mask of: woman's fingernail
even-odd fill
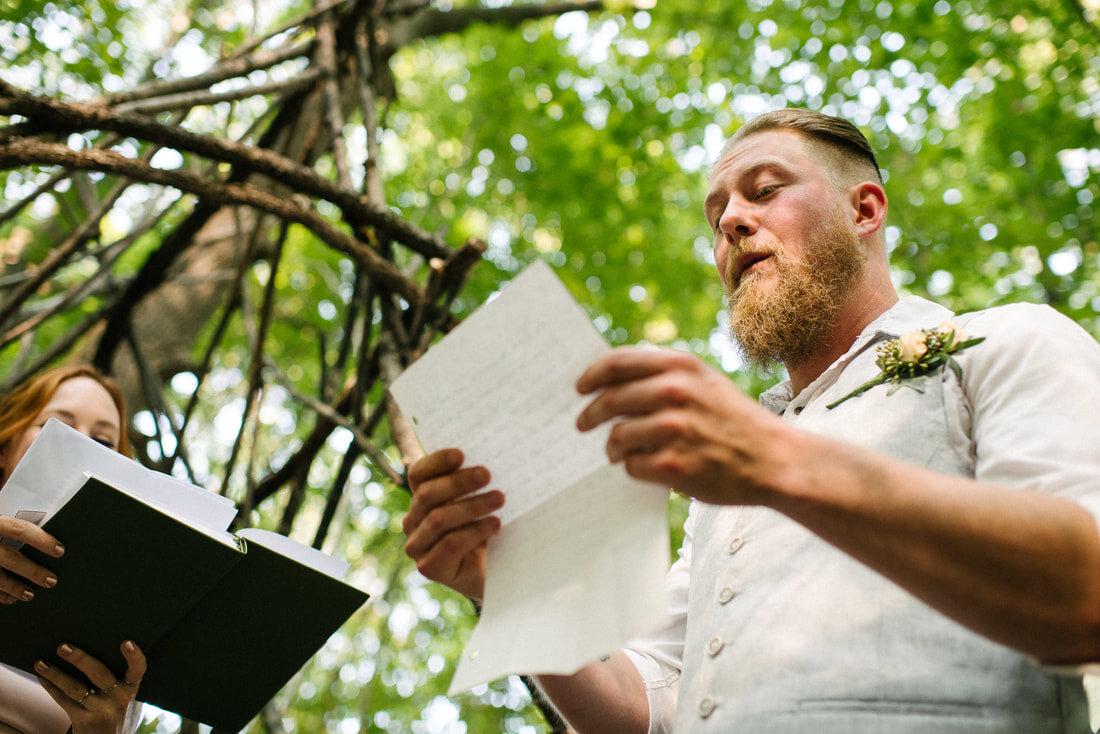
[[[60,654],[68,656],[72,654],[73,650],[69,644],[63,643],[58,648]]]
[[[57,578],[53,576],[49,576],[44,580],[43,585],[47,588],[53,588],[58,582]]]
[[[23,600],[28,601],[34,598],[34,592],[30,589],[25,589],[20,595]]]
[[[42,660],[36,661],[34,666],[37,671],[44,673],[49,671],[49,667],[47,663]]]
[[[133,652],[135,649],[135,644],[131,641],[128,640],[123,643],[123,647],[126,652]]]
[[[65,547],[61,543],[57,543],[54,548],[54,552],[56,556],[61,556],[65,551]]]

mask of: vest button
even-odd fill
[[[716,705],[712,699],[708,698],[705,698],[700,701],[698,709],[699,715],[703,718],[709,717],[715,709]]]
[[[735,537],[735,538],[731,540],[728,550],[729,554],[734,554],[739,551],[743,544],[743,540],[739,537]]]
[[[725,587],[718,593],[718,601],[722,604],[726,604],[734,598],[735,594],[734,590],[730,587]]]
[[[720,638],[716,637],[708,641],[707,650],[708,654],[712,657],[716,656],[724,647],[724,643]]]

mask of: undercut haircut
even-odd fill
[[[814,154],[822,160],[831,183],[838,189],[851,184],[867,180],[882,184],[882,176],[873,150],[865,137],[854,124],[845,119],[810,110],[795,108],[784,108],[765,113],[753,118],[736,131],[724,146],[719,157],[723,157],[736,145],[753,134],[775,129],[786,129],[801,133],[810,143]]]

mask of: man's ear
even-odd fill
[[[863,236],[872,235],[884,226],[888,205],[887,197],[881,185],[870,181],[866,181],[854,186],[850,189],[851,204],[855,213],[854,225],[858,235]]]

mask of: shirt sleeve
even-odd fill
[[[1016,304],[977,314],[964,328],[968,336],[984,336],[986,340],[959,355],[958,360],[963,369],[963,389],[969,404],[976,479],[987,483],[1030,490],[1067,498],[1084,506],[1096,519],[1100,518],[1100,452],[1096,442],[1100,432],[1100,344],[1070,319],[1047,306]]]
[[[682,667],[684,643],[688,610],[688,597],[694,522],[697,504],[692,502],[684,527],[685,535],[676,560],[670,568],[665,580],[669,601],[670,625],[648,637],[633,639],[624,646],[624,651],[637,670],[645,686],[650,712],[649,734],[672,734],[678,695],[678,688]]]
[[[979,312],[964,326],[967,336],[984,336],[986,340],[958,357],[963,370],[963,389],[968,405],[976,479],[986,483],[1036,491],[1069,499],[1087,509],[1100,529],[1100,366],[1100,345],[1075,322],[1047,306],[1016,304],[987,312]],[[1032,658],[1032,663],[1053,674],[1076,675],[1100,673],[1100,661],[1078,665],[1046,665]]]

